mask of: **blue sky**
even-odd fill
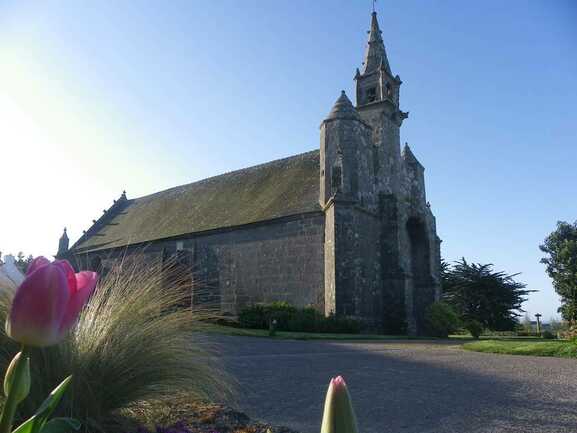
[[[73,241],[125,189],[132,198],[220,173],[317,148],[319,143],[318,127],[343,88],[352,97],[354,71],[362,61],[371,11],[371,1],[156,1],[0,1],[0,153],[3,187],[0,220],[0,251],[53,255],[63,226],[67,226]],[[401,109],[411,112],[400,133],[426,168],[428,198],[437,217],[443,256],[450,261],[460,258],[494,264],[498,270],[522,273],[520,279],[541,292],[532,295],[526,309],[551,317],[559,304],[541,264],[538,246],[559,220],[577,220],[576,182],[577,142],[577,3],[573,1],[506,1],[463,2],[448,1],[378,1],[377,10],[392,70],[402,78]]]

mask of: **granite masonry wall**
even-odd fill
[[[380,228],[378,216],[354,204],[336,202],[332,205],[335,209],[334,228],[335,234],[336,278],[336,297],[337,313],[363,321],[368,329],[380,329],[382,321],[382,309],[381,264],[379,250],[379,234]]]
[[[190,272],[193,303],[215,305],[224,313],[236,314],[245,306],[261,302],[285,301],[298,307],[312,306],[324,312],[324,213],[311,213],[225,230],[221,230],[172,239],[165,239],[120,250],[107,250],[76,257],[77,267],[84,269],[99,269],[104,272],[115,263],[120,255],[136,255],[151,263],[166,260],[177,255],[181,271]]]

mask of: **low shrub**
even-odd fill
[[[251,329],[268,329],[272,320],[276,320],[276,325],[275,330],[281,331],[300,332],[333,333],[359,333],[361,329],[361,323],[354,319],[332,315],[325,317],[322,313],[311,307],[301,308],[297,308],[285,302],[277,302],[269,304],[257,304],[243,309],[239,315],[240,326]]]
[[[484,336],[505,337],[514,337],[519,336],[518,333],[520,331],[501,331],[489,330],[485,329],[483,333]]]
[[[466,322],[465,321],[464,328],[470,333],[473,338],[478,339],[483,331],[483,325],[479,322],[475,320],[470,320]]]
[[[545,330],[544,332],[543,330],[542,337],[544,339],[549,339],[547,340],[555,339],[556,337],[556,335],[552,332],[549,330]]]
[[[324,316],[314,309],[309,307],[304,309],[295,310],[291,317],[287,323],[285,330],[289,330],[295,332],[325,332],[323,331],[318,331],[319,326],[320,322],[324,320]]]
[[[561,338],[577,342],[577,323],[572,323],[574,324],[568,324],[564,330],[560,332]]]
[[[451,306],[443,302],[435,302],[428,307],[425,314],[425,318],[427,326],[427,333],[432,336],[444,338],[448,337],[452,333],[456,331],[459,327],[459,319],[457,314]]]
[[[327,317],[320,315],[320,319],[317,323],[317,332],[328,333],[347,333],[356,334],[360,333],[361,329],[361,323],[357,320],[350,318],[344,317],[340,317],[332,314]]]
[[[243,309],[239,315],[239,322],[242,327],[252,329],[269,329],[270,323],[273,319],[277,321],[276,329],[281,329],[283,330],[288,327],[289,322],[295,315],[298,309],[285,302],[275,302],[270,304],[257,304]]]
[[[530,332],[522,330],[520,330],[515,333],[517,337],[537,337],[540,335],[536,332]]]

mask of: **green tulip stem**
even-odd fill
[[[29,355],[24,345],[21,349],[22,354],[16,366],[15,365],[14,381],[11,387],[9,394],[6,398],[3,410],[0,419],[0,433],[11,433],[12,425],[18,404],[17,397],[17,392],[20,382],[24,375],[24,370],[26,366],[26,357]]]

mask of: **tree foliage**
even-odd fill
[[[541,263],[545,263],[547,273],[553,281],[553,287],[561,299],[562,304],[559,310],[565,320],[572,322],[577,322],[577,221],[572,224],[566,222],[558,221],[556,230],[551,233],[540,246],[540,250],[549,255],[541,260]]]
[[[33,260],[33,256],[29,254],[27,258],[21,250],[16,256],[14,259],[14,264],[21,272],[25,274],[27,270],[29,265],[32,261]],[[6,261],[5,257],[7,256],[0,251],[0,260]]]
[[[528,313],[525,313],[523,318],[521,322],[521,326],[522,330],[528,334],[534,333],[533,332],[533,325],[530,317]]]
[[[429,335],[437,337],[446,338],[452,333],[458,330],[460,323],[458,315],[451,306],[444,302],[435,302],[426,309],[425,319],[427,324],[427,330]]]
[[[503,272],[494,272],[492,264],[481,264],[469,263],[463,258],[452,266],[443,263],[441,274],[444,300],[456,310],[465,326],[469,323],[479,324],[484,328],[499,331],[513,330],[518,322],[517,318],[521,315],[523,302],[527,301],[527,295],[536,290],[527,290],[525,284],[514,279],[518,274],[509,275]]]
[[[19,269],[24,275],[27,271],[28,267],[32,261],[33,260],[33,256],[32,255],[28,255],[28,257],[25,257],[24,253],[20,251],[17,255],[14,265],[19,268]]]

